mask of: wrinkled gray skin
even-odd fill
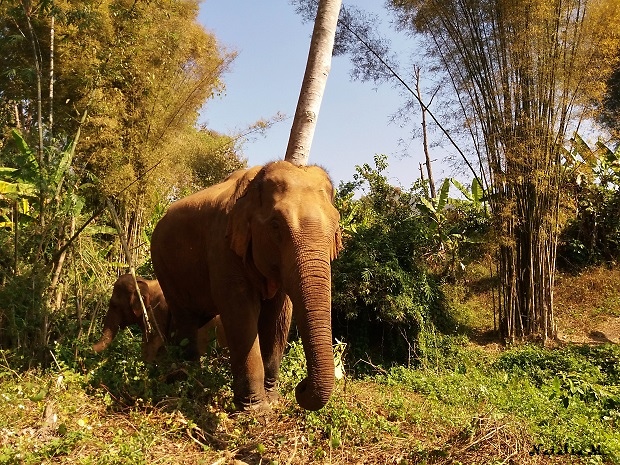
[[[175,324],[181,335],[189,339],[189,351],[197,352],[197,329],[216,315],[220,315],[230,350],[234,399],[240,409],[261,407],[277,397],[276,384],[293,312],[302,339],[309,375],[296,387],[296,398],[301,407],[317,411],[329,401],[334,382],[334,365],[331,330],[331,262],[341,247],[338,212],[333,205],[333,185],[324,170],[315,166],[298,167],[283,161],[235,172],[223,182],[175,202],[156,226],[151,239],[151,252],[154,269],[164,292]]]
[[[143,301],[149,317],[153,332],[147,334],[142,308],[132,275],[128,273],[121,276],[115,282],[107,313],[104,319],[103,333],[99,341],[93,345],[93,350],[98,353],[106,349],[116,336],[119,330],[133,324],[137,324],[142,332],[142,358],[148,362],[152,362],[165,341],[161,337],[168,338],[170,331],[170,316],[167,303],[157,280],[146,280],[137,276],[137,281]]]

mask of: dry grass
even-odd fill
[[[522,421],[515,416],[490,414],[484,405],[460,411],[454,406],[445,409],[439,401],[404,387],[359,380],[340,381],[329,405],[321,413],[302,412],[289,393],[272,411],[234,414],[227,410],[229,388],[194,399],[167,398],[155,406],[138,399],[130,406],[107,396],[105,390],[85,388],[83,378],[59,370],[55,373],[15,372],[0,358],[0,464],[183,464],[277,464],[281,465],[316,464],[521,464],[526,465],[586,463],[574,456],[531,454],[536,444]],[[557,314],[560,331],[574,339],[595,342],[596,330],[612,341],[620,334],[609,322],[618,322],[620,299],[620,271],[599,268],[580,276],[559,275],[556,291]],[[489,329],[480,322],[489,315],[490,287],[474,283],[471,288],[455,294],[467,311],[480,313],[468,320],[471,329],[483,334]]]
[[[557,273],[554,294],[554,308],[560,341],[578,343],[601,343],[605,342],[620,343],[620,268],[611,268],[602,266],[588,269],[577,275],[564,273]],[[446,287],[448,297],[457,303],[457,311],[463,315],[457,315],[466,328],[471,340],[483,346],[497,347],[497,334],[493,334],[493,288],[497,283],[488,277],[488,270],[479,265],[464,279],[465,285]]]
[[[468,426],[456,425],[439,417],[424,397],[403,388],[362,381],[338,383],[329,412],[310,414],[299,409],[291,399],[285,399],[270,412],[232,414],[212,406],[204,406],[218,421],[202,428],[169,403],[157,406],[139,405],[117,411],[108,407],[100,395],[89,396],[79,384],[64,381],[59,377],[27,373],[7,384],[0,385],[5,394],[0,402],[3,413],[0,422],[0,463],[88,463],[243,464],[398,464],[501,463],[538,463],[539,458],[528,456],[532,446],[519,424],[478,417]],[[30,400],[31,393],[38,390],[43,381],[51,385],[43,400]],[[10,450],[20,452],[20,456],[8,455]]]
[[[565,341],[581,343],[620,342],[620,269],[610,269],[606,267],[596,267],[588,270],[578,275],[560,274],[557,278],[555,292],[555,309],[560,339]]]

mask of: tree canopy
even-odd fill
[[[83,281],[111,270],[96,270],[101,257],[114,272],[125,267],[133,256],[142,264],[148,256],[148,231],[171,199],[214,183],[246,163],[238,156],[238,138],[219,134],[197,125],[200,108],[225,88],[221,78],[235,54],[227,51],[197,22],[198,0],[53,0],[0,2],[0,189],[0,275],[5,283],[0,292],[9,294],[6,320],[0,319],[0,343],[29,345],[33,340],[45,344],[51,334],[54,311],[63,307],[62,300],[79,297],[66,295],[69,281],[78,289]],[[113,210],[119,211],[119,234],[127,238],[129,253],[122,253],[116,235]],[[34,291],[31,302],[22,302],[14,297],[22,285]]]
[[[0,64],[5,71],[0,77],[0,104],[7,117],[2,131],[6,139],[8,129],[18,127],[26,134],[32,134],[37,124],[37,96],[35,92],[38,68],[42,85],[42,121],[47,139],[73,138],[80,127],[80,145],[74,160],[74,168],[89,171],[105,194],[119,194],[119,187],[126,186],[153,171],[149,184],[157,189],[168,188],[188,174],[180,172],[186,164],[178,164],[180,148],[191,140],[204,138],[194,128],[199,110],[205,101],[223,90],[221,75],[234,56],[218,46],[216,39],[197,23],[198,1],[74,1],[10,2],[1,4],[0,46],[4,51]],[[146,183],[135,183],[123,196],[127,199],[152,195]],[[53,97],[47,91],[53,81]],[[27,32],[32,25],[33,39]],[[53,55],[53,76],[50,59]]]
[[[393,0],[391,4],[397,13],[402,27],[422,33],[428,40],[428,52],[454,91],[454,105],[460,109],[464,129],[469,133],[475,158],[472,164],[479,167],[498,226],[501,287],[500,316],[503,333],[507,338],[535,334],[546,338],[554,335],[553,310],[553,285],[559,221],[558,215],[562,172],[561,149],[582,121],[593,116],[591,101],[601,101],[605,91],[605,84],[616,62],[619,41],[620,7],[616,1],[562,0],[536,0],[516,1],[494,0],[460,0],[455,2],[406,0]]]

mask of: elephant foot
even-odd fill
[[[277,389],[274,388],[274,389],[266,391],[267,402],[271,405],[275,405],[279,404],[282,398]]]
[[[180,369],[176,369],[169,373],[164,376],[165,383],[167,384],[171,384],[177,381],[184,381],[188,379],[189,378],[189,374],[186,369],[182,368],[178,368]]]
[[[238,412],[248,412],[261,414],[271,412],[271,406],[270,402],[266,399],[259,401],[249,402],[239,401],[235,399],[234,403],[236,408]]]

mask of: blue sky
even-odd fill
[[[237,133],[261,118],[269,118],[280,112],[291,118],[277,124],[267,130],[265,136],[257,136],[243,145],[243,153],[251,167],[284,157],[305,68],[313,24],[304,24],[287,0],[252,1],[205,0],[201,4],[199,22],[216,36],[220,44],[228,49],[237,51],[238,55],[224,79],[226,86],[225,94],[207,102],[201,114],[201,122],[205,122],[209,128],[228,134]],[[374,154],[381,153],[388,155],[390,182],[407,187],[419,177],[419,163],[424,160],[420,140],[409,143],[408,156],[403,159],[399,139],[409,140],[413,122],[404,127],[390,122],[390,116],[396,112],[404,100],[397,90],[386,84],[376,87],[373,83],[352,82],[349,75],[351,67],[349,57],[334,57],[319,115],[309,162],[321,165],[327,169],[336,183],[352,179],[355,165],[372,162]],[[381,28],[392,35],[389,20],[381,1],[362,0],[354,2],[356,6],[367,11],[379,13],[384,17]],[[436,179],[449,176],[436,166]]]

